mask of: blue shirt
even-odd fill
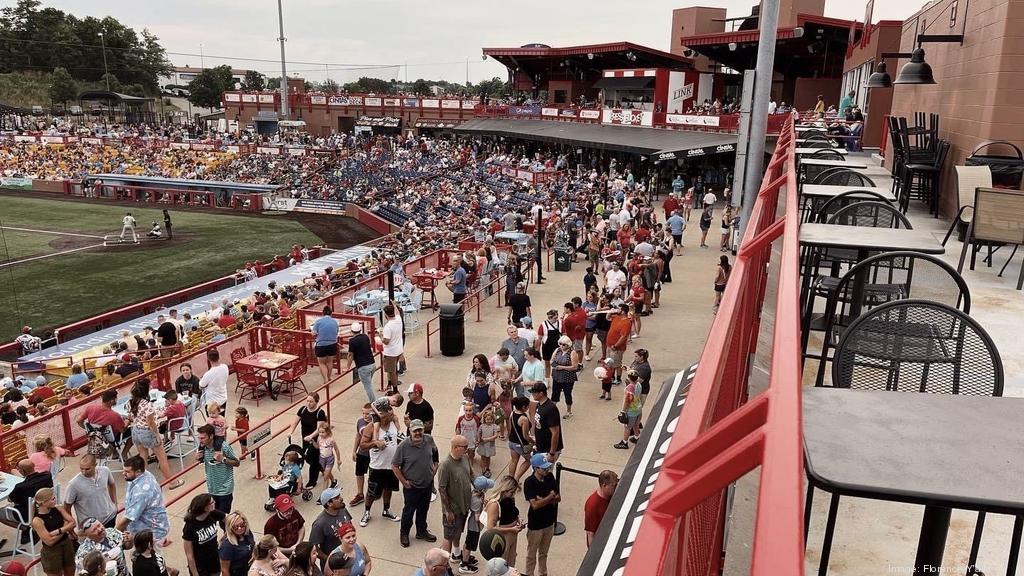
[[[324,316],[316,320],[311,327],[316,336],[315,346],[325,346],[337,343],[339,328],[337,321],[331,317]]]
[[[466,283],[467,275],[464,268],[460,266],[454,271],[452,292],[456,294],[465,294],[467,291]]]
[[[672,235],[677,236],[682,235],[685,228],[685,220],[678,214],[673,214],[666,222]]]
[[[684,186],[684,182],[682,178],[677,176],[672,182],[671,186],[674,193],[681,193]]]
[[[76,389],[87,383],[89,379],[85,373],[79,373],[77,374],[71,374],[66,380],[66,387],[69,389]]]
[[[124,503],[125,507],[124,516],[130,521],[127,528],[129,533],[136,533],[145,529],[151,530],[156,541],[162,541],[167,535],[170,529],[169,522],[159,483],[150,472],[146,471],[132,481],[127,483]]]

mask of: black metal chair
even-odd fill
[[[834,143],[826,134],[816,133],[804,138],[804,142],[801,143],[801,147],[808,148],[834,148]]]
[[[805,309],[802,316],[804,358],[819,359],[815,383],[816,387],[824,385],[825,365],[830,359],[829,351],[836,346],[845,328],[865,311],[896,300],[915,298],[943,303],[970,314],[971,306],[970,290],[963,278],[951,265],[934,256],[911,251],[897,251],[874,255],[852,266],[841,278],[827,277],[816,278],[812,286],[813,295]],[[824,332],[820,354],[807,353],[808,336],[811,331]],[[825,298],[824,313],[814,313],[814,297]]]
[[[809,155],[809,158],[816,159],[835,160],[844,161],[843,155],[829,147],[819,147],[819,149]]]
[[[824,223],[829,221],[833,214],[841,208],[854,203],[865,201],[878,201],[888,203],[885,197],[876,192],[868,190],[852,190],[834,196],[823,202],[820,206],[812,207],[808,221],[815,222]]]
[[[857,318],[844,332],[837,347],[832,368],[833,385],[838,387],[888,391],[997,396],[1002,396],[1004,375],[1000,356],[991,338],[981,326],[965,313],[945,304],[916,299],[909,299],[884,304]],[[818,575],[826,575],[838,508],[839,496],[832,493]],[[977,557],[984,525],[985,512],[979,513],[968,562],[968,574],[977,574]],[[805,543],[813,498],[813,486],[809,486],[805,503]]]
[[[861,201],[843,206],[828,217],[827,223],[863,227],[899,229],[909,229],[913,228],[906,216],[890,203],[884,201]],[[823,211],[818,217],[824,217],[828,214]]]
[[[909,206],[909,200],[915,197],[928,203],[930,213],[938,217],[938,197],[942,167],[949,150],[949,142],[939,140],[936,153],[930,162],[908,162],[903,165],[903,174],[901,178],[901,185],[898,196],[900,200],[901,209],[905,212]]]
[[[851,170],[847,170],[842,172],[837,172],[831,173],[821,178],[818,183],[825,185],[835,185],[856,186],[875,187],[874,181],[866,175]]]
[[[814,179],[807,178],[807,183],[816,184],[821,184],[821,181],[829,175],[834,173],[841,172],[852,172],[853,170],[849,168],[841,167],[830,167],[820,172],[816,175]]]

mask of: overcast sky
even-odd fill
[[[340,82],[352,81],[361,75],[414,80],[420,78],[465,82],[468,67],[469,79],[474,82],[495,76],[505,77],[505,68],[493,60],[481,61],[481,47],[512,47],[534,42],[557,46],[626,41],[668,51],[672,9],[695,5],[727,7],[729,18],[750,14],[752,0],[644,0],[639,2],[563,0],[559,1],[423,0],[284,0],[284,22],[289,76],[296,72],[310,80],[322,80],[327,75]],[[159,37],[173,64],[199,66],[201,50],[205,66],[224,64],[280,75],[280,63],[243,61],[233,58],[249,58],[279,61],[277,5],[276,0],[175,0],[167,3],[150,0],[43,0],[43,5],[55,7],[78,16],[113,16],[135,29],[148,28]],[[921,6],[924,0],[876,1],[874,19],[905,19]],[[863,0],[826,0],[825,16],[863,20],[865,7]],[[343,65],[391,66],[364,70],[343,69]]]

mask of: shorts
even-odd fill
[[[45,573],[49,574],[62,573],[65,567],[75,566],[75,547],[70,537],[65,536],[62,541],[53,546],[42,545],[41,552],[41,564]]]
[[[582,352],[584,347],[584,342],[583,338],[578,340],[573,340],[572,343],[572,350]]]
[[[442,514],[443,538],[454,543],[458,543],[465,528],[468,516],[466,513],[455,513],[452,524],[447,521],[447,515],[443,513]]]
[[[725,288],[725,284],[715,284],[714,287],[714,291],[720,293],[724,292]]]
[[[371,498],[376,499],[381,497],[385,491],[389,491],[393,492],[399,490],[399,482],[392,469],[374,469],[370,468],[368,476],[367,495]]]
[[[606,342],[607,334],[607,330],[597,329],[596,332],[598,338],[601,343],[605,343]]]
[[[322,345],[317,345],[314,350],[316,358],[320,358],[333,357],[337,355],[338,351],[337,343],[332,344]]]
[[[319,461],[320,469],[323,470],[333,469],[335,462],[335,457],[332,453],[330,456],[320,456]]]
[[[135,445],[148,449],[153,449],[157,447],[159,440],[157,435],[148,428],[131,427],[132,439]]]
[[[369,455],[359,454],[357,453],[356,457],[355,466],[355,476],[365,476],[369,469],[370,460]]]
[[[480,531],[467,530],[464,546],[465,549],[471,552],[475,552],[477,549],[479,543]]]
[[[382,356],[382,363],[384,371],[387,375],[389,384],[396,383],[398,382],[398,362],[399,356]]]
[[[609,349],[609,356],[612,361],[611,367],[617,368],[622,367],[622,364],[624,352],[625,351],[613,349]]]
[[[624,425],[629,428],[633,428],[637,425],[640,415],[631,415],[627,414],[627,421]]]
[[[508,446],[511,452],[513,452],[525,458],[530,458],[532,452],[528,449],[529,447],[516,443],[512,442],[508,442]]]
[[[673,234],[672,237],[676,245],[682,245],[683,235],[681,234],[677,235]]]

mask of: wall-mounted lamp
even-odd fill
[[[895,84],[927,85],[936,83],[931,66],[925,60],[925,52],[921,45],[925,43],[959,43],[962,47],[966,30],[967,13],[965,9],[963,28],[961,34],[951,35],[935,35],[919,34],[915,31],[917,47],[912,53],[883,53],[878,68],[869,78],[866,84],[866,88],[888,88]],[[907,58],[911,59],[901,69],[895,80],[892,80],[886,69],[885,60],[893,58]]]
[[[737,47],[738,47],[737,43],[733,42],[728,44],[728,49],[731,51],[736,51]]]
[[[594,54],[592,53],[587,53],[587,57],[589,60],[593,60],[594,58]]]

